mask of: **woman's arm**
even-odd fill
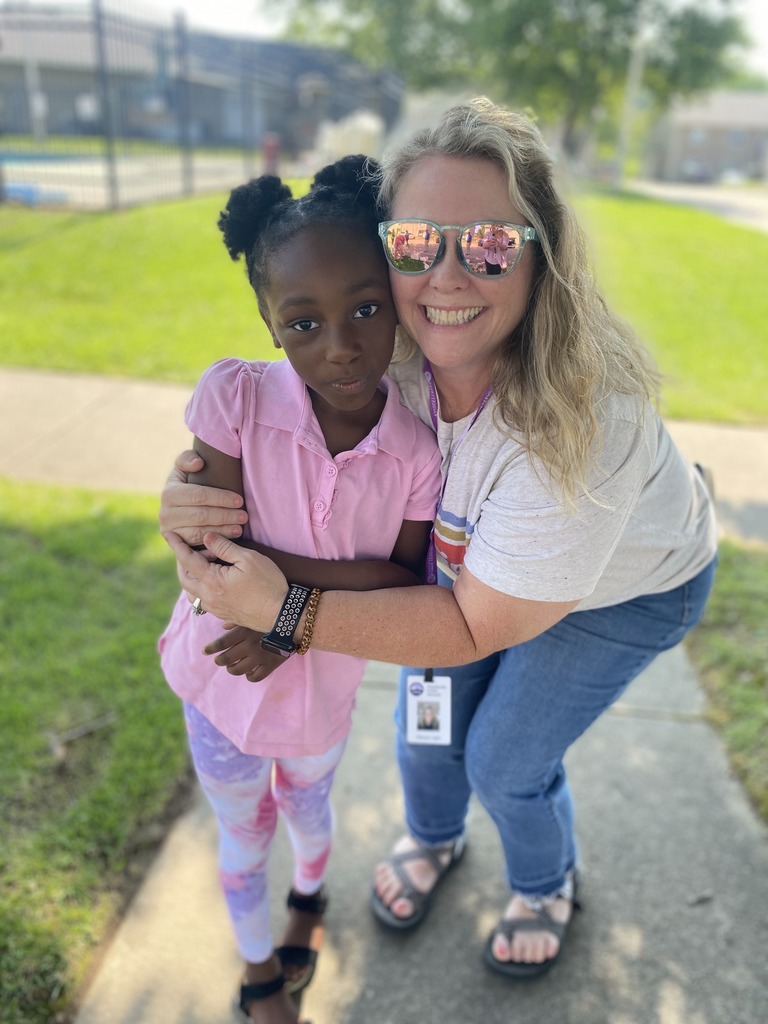
[[[452,591],[435,585],[359,593],[332,591],[323,594],[316,619],[313,647],[388,662],[421,665],[462,665],[537,636],[569,613],[577,602],[538,602],[507,596],[479,582],[465,567]],[[209,534],[205,541],[214,554],[232,565],[212,565],[172,534],[165,537],[178,559],[180,583],[192,597],[200,596],[203,607],[228,620],[264,631],[271,630],[288,590],[286,579],[274,563],[255,552],[241,549],[224,538]],[[303,631],[303,622],[298,626],[297,635]]]

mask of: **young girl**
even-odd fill
[[[183,699],[191,752],[197,774],[219,822],[221,878],[235,935],[246,965],[239,1006],[250,1020],[265,1024],[297,1022],[296,1008],[288,996],[307,986],[313,973],[325,899],[322,887],[331,845],[332,815],[328,794],[348,736],[355,696],[365,664],[359,659],[310,650],[311,625],[300,638],[291,636],[291,614],[316,606],[320,588],[366,589],[419,583],[439,490],[440,458],[432,432],[405,408],[393,383],[384,377],[393,349],[396,321],[385,258],[378,240],[375,195],[362,176],[365,157],[349,157],[319,172],[308,195],[296,201],[277,177],[265,176],[233,190],[219,224],[232,259],[243,255],[262,318],[288,360],[271,363],[224,359],[206,370],[187,408],[186,419],[206,468],[196,478],[242,493],[248,515],[246,544],[271,555],[306,588],[294,591],[285,631],[267,636],[222,623],[182,594],[159,644],[163,669],[171,688]],[[283,813],[294,854],[293,886],[288,898],[289,918],[281,943],[275,950],[270,934],[266,868],[279,810]]]

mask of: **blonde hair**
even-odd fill
[[[536,263],[532,293],[523,319],[502,345],[491,376],[497,416],[509,430],[519,436],[528,453],[537,455],[570,504],[581,490],[588,492],[587,480],[593,447],[599,440],[598,404],[607,394],[618,392],[654,400],[659,380],[655,365],[629,326],[609,311],[594,282],[583,235],[572,212],[555,190],[552,160],[538,128],[528,119],[481,98],[448,110],[435,127],[423,130],[383,160],[379,180],[381,206],[387,211],[405,174],[421,159],[430,155],[482,158],[501,166],[506,173],[511,201],[538,232],[540,242],[533,245]],[[415,343],[400,331],[398,358],[413,354]]]

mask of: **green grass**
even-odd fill
[[[232,262],[223,244],[216,220],[227,199],[223,195],[137,208],[115,214],[73,214],[0,206],[0,364],[11,366],[90,373],[193,384],[208,364],[229,354],[249,358],[274,358],[275,348],[261,319],[241,261]]]
[[[275,353],[240,264],[230,262],[215,223],[227,196],[220,195],[129,210],[116,214],[72,214],[0,207],[0,360],[5,365],[115,375],[191,384],[211,361],[227,355],[270,359]],[[751,424],[768,422],[768,290],[764,285],[768,256],[768,235],[724,223],[713,216],[630,195],[593,193],[578,197],[577,208],[588,229],[600,282],[613,306],[636,327],[655,354],[665,376],[664,411],[672,417]]]
[[[598,279],[609,303],[632,324],[654,354],[664,374],[663,411],[673,418],[748,424],[768,423],[768,289],[765,285],[768,265],[768,234],[729,224],[713,215],[628,194],[594,193],[580,197],[576,204],[589,236]]]
[[[768,548],[753,546],[749,547],[723,542],[720,547],[720,560],[715,586],[702,622],[685,642],[709,698],[709,717],[722,736],[734,767],[757,811],[768,822],[768,661]]]
[[[155,650],[156,638],[167,620],[178,589],[174,567],[156,526],[156,500],[0,482],[0,663],[4,667],[0,679],[0,798],[3,808],[3,835],[0,851],[0,1020],[5,1024],[43,1024],[68,1005],[82,981],[93,951],[110,930],[130,888],[131,873],[143,868],[142,853],[159,839],[150,826],[161,821],[189,777],[180,705],[163,680]],[[89,723],[98,727],[66,743],[67,733]]]

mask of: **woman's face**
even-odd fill
[[[436,370],[470,372],[480,370],[488,374],[501,345],[523,318],[532,291],[535,256],[532,243],[527,243],[515,270],[508,276],[476,277],[467,272],[457,258],[454,241],[457,231],[445,232],[448,243],[442,260],[425,274],[409,276],[390,269],[392,289],[401,324],[420,347]],[[395,195],[390,219],[425,219],[441,224],[458,224],[498,222],[528,223],[510,200],[505,171],[489,160],[432,155],[423,158],[405,174]]]

